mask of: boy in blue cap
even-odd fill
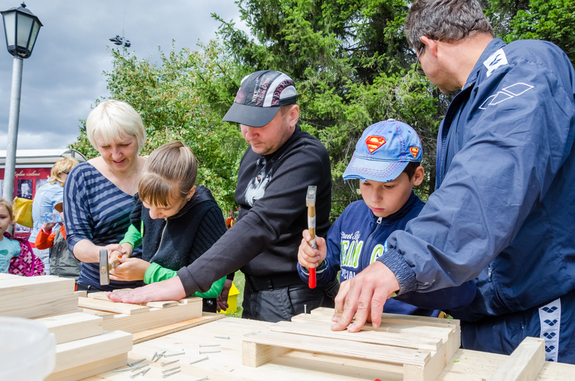
[[[363,199],[349,205],[328,231],[326,240],[320,237],[316,238],[317,249],[312,249],[309,244],[310,238],[309,230],[304,230],[303,238],[298,251],[298,271],[302,280],[307,282],[309,277],[308,268],[316,268],[317,286],[333,281],[339,269],[341,282],[351,279],[383,254],[385,241],[391,232],[404,229],[409,220],[417,216],[425,204],[411,189],[421,184],[424,177],[424,168],[420,165],[422,158],[422,146],[418,135],[413,128],[404,123],[392,119],[370,125],[363,133],[356,145],[356,149],[350,162],[343,175],[344,180],[360,179],[360,189]],[[471,301],[475,293],[474,282],[469,282],[459,287],[425,294],[408,293],[402,296],[400,300],[390,299],[385,303],[384,312],[390,313],[438,316],[440,309],[453,309],[463,307]]]

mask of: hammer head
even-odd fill
[[[100,281],[100,285],[107,285],[110,283],[109,276],[109,269],[110,271],[108,260],[108,253],[107,249],[101,249],[99,252],[99,259]]]
[[[306,206],[309,207],[315,207],[316,198],[317,190],[317,186],[310,185],[307,190],[306,201]]]

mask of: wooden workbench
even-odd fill
[[[137,344],[128,355],[128,362],[132,362],[145,358],[147,364],[156,352],[166,351],[166,354],[184,352],[186,354],[163,359],[151,364],[152,368],[143,376],[137,376],[133,380],[162,380],[162,370],[181,365],[181,372],[165,378],[170,381],[187,380],[199,380],[207,377],[211,380],[295,380],[299,381],[308,380],[401,380],[402,376],[395,373],[386,373],[386,364],[378,364],[373,362],[294,351],[256,368],[249,367],[242,365],[242,336],[248,333],[268,329],[271,323],[227,317],[206,324]],[[510,356],[459,349],[438,379],[442,381],[478,381],[487,380]],[[545,363],[536,380],[543,381],[570,381],[575,379],[575,365],[556,363]],[[86,379],[91,381],[112,380],[116,381],[129,380],[134,373],[109,371]],[[161,363],[175,360],[180,361],[162,368]],[[199,351],[210,351],[221,349],[219,353],[200,354]],[[208,360],[189,365],[193,361],[207,356]],[[200,345],[217,345],[221,346],[200,348]],[[214,337],[216,336],[229,337],[229,339]]]

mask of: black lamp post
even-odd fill
[[[26,8],[26,6],[23,2],[20,7],[2,11],[7,48],[8,52],[14,57],[8,132],[8,140],[6,156],[6,162],[4,174],[4,183],[3,194],[6,199],[12,200],[14,193],[14,183],[17,139],[19,118],[22,75],[23,59],[30,57],[35,44],[38,33],[42,24],[38,18]]]

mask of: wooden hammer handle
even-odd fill
[[[315,206],[309,206],[308,209],[308,230],[312,239],[308,242],[313,249],[318,249],[315,241],[316,219],[316,215]],[[309,281],[308,285],[312,289],[316,287],[316,268],[309,268]]]

